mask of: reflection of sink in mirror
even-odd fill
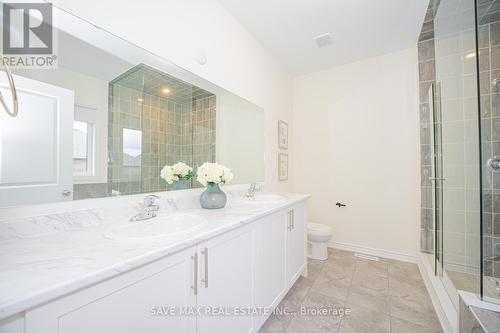
[[[137,222],[131,222],[124,225],[122,224],[112,227],[105,232],[104,236],[114,240],[141,240],[154,239],[181,234],[182,233],[193,231],[204,225],[207,221],[204,217],[194,214],[180,213],[182,214],[167,215],[169,216],[155,218],[150,220]]]
[[[275,194],[255,194],[253,197],[245,198],[245,202],[258,204],[273,203],[281,202],[282,201],[286,199],[281,195]]]

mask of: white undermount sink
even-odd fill
[[[104,233],[105,237],[115,240],[128,240],[132,241],[147,240],[151,240],[180,234],[196,230],[208,222],[204,217],[196,214],[182,213],[169,215],[156,217],[148,220],[131,222],[111,227]]]
[[[281,195],[275,194],[261,193],[263,194],[256,193],[253,197],[245,198],[244,199],[245,202],[258,204],[275,203],[285,200],[285,198]]]

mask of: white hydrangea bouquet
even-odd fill
[[[203,208],[212,209],[223,208],[227,201],[226,194],[220,189],[219,185],[229,183],[234,177],[230,169],[223,165],[215,163],[211,163],[205,162],[197,170],[197,181],[207,188],[200,197],[200,203]]]
[[[193,168],[186,164],[182,162],[178,162],[171,166],[166,165],[162,169],[160,175],[166,182],[168,184],[172,184],[176,181],[176,185],[180,182],[184,184],[189,180],[194,177],[194,173]],[[187,188],[187,183],[186,186]]]
[[[198,167],[197,174],[197,181],[203,185],[203,186],[224,184],[230,182],[234,177],[230,169],[225,166],[215,163],[204,162],[201,166]]]

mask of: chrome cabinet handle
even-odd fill
[[[288,211],[287,214],[287,221],[288,219],[287,224],[288,222],[287,228],[290,232],[291,230],[291,211]]]
[[[71,191],[67,190],[63,190],[65,191],[62,191],[62,195],[66,197],[70,196],[71,195]]]
[[[196,251],[193,256],[191,258],[193,259],[194,263],[194,283],[191,289],[193,289],[194,295],[197,295],[198,293],[198,254]]]
[[[293,230],[295,227],[294,215],[294,211],[292,208],[291,213],[291,224]]]
[[[15,86],[15,85],[12,74],[10,70],[7,65],[4,65],[6,74],[8,79],[12,95],[13,103],[13,110],[11,111],[9,107],[5,101],[5,99],[3,95],[0,90],[0,102],[8,115],[12,117],[16,117],[18,114],[18,103],[17,92]]]
[[[208,288],[208,274],[209,276],[208,268],[209,264],[208,253],[208,249],[206,246],[202,252],[202,253],[204,256],[204,262],[205,266],[204,275],[204,279],[200,280],[205,284],[205,288]]]

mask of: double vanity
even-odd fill
[[[306,203],[308,196],[296,194],[276,194],[257,192],[253,198],[246,198],[242,189],[227,190],[228,202],[224,209],[214,210],[200,209],[198,189],[174,193],[165,191],[155,202],[158,208],[157,216],[137,221],[130,221],[138,213],[136,204],[146,196],[142,195],[93,200],[96,208],[4,221],[0,223],[0,332],[60,332],[64,333],[93,332],[256,332],[301,274],[307,274],[306,257]]]
[[[245,184],[273,180],[273,175],[265,176],[265,158],[272,162],[275,149],[268,145],[266,115],[263,108],[140,47],[47,2],[52,12],[52,28],[58,37],[57,66],[42,70],[11,67],[14,84],[0,76],[0,93],[12,98],[15,89],[19,107],[18,117],[0,115],[0,143],[5,157],[0,162],[0,333],[214,332],[219,333],[256,332],[300,275],[306,273],[306,195],[255,192]],[[229,199],[225,208],[206,210],[200,207],[201,184],[206,187],[209,181],[200,181],[197,172],[206,162],[226,166],[217,184],[231,181],[231,186],[222,186]],[[196,177],[177,179],[175,183],[162,176],[162,169],[181,163],[192,169]],[[14,26],[12,36],[24,36]]]

